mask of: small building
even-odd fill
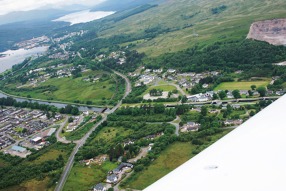
[[[107,178],[106,182],[109,183],[113,184],[117,183],[118,179],[118,176],[116,174],[112,174],[112,175],[107,176]]]
[[[107,191],[107,188],[103,185],[105,184],[100,183],[98,184],[93,187],[93,191]]]
[[[133,165],[129,163],[121,163],[118,167],[111,171],[113,172],[111,173],[118,174],[123,170],[121,169],[128,167],[126,168],[131,168],[132,170],[133,166]]]
[[[38,137],[31,139],[31,143],[34,144],[38,144],[42,142],[42,138],[41,137]]]
[[[46,137],[50,137],[56,130],[56,128],[53,128],[49,129],[48,134],[47,132]]]
[[[26,148],[18,146],[12,146],[11,150],[14,151],[21,153],[24,153],[28,150]]]
[[[238,119],[236,120],[228,120],[224,121],[224,124],[227,125],[240,125],[244,122],[243,121],[242,119]]]
[[[200,126],[200,124],[195,122],[189,121],[191,122],[187,122],[187,124],[183,127],[187,129],[187,131],[198,131],[198,130]]]

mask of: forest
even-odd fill
[[[166,68],[175,68],[180,70],[183,72],[197,72],[214,71],[219,70],[228,73],[233,72],[237,70],[241,70],[245,71],[245,75],[251,76],[266,77],[272,76],[275,71],[273,63],[277,63],[286,59],[286,47],[282,46],[274,46],[264,42],[260,42],[252,40],[244,40],[240,41],[217,42],[212,45],[203,48],[198,46],[182,51],[175,53],[168,53],[156,58],[150,58],[146,63],[147,68],[159,68],[163,66]]]

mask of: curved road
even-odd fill
[[[59,181],[55,189],[55,191],[61,191],[67,179],[69,173],[74,163],[74,159],[77,152],[78,152],[79,148],[83,146],[86,141],[93,131],[107,119],[107,115],[105,116],[104,116],[102,120],[97,123],[92,129],[79,140],[73,142],[77,144],[76,145],[71,154],[66,165]],[[125,93],[122,99],[126,98],[131,91],[132,91],[131,86],[131,84],[128,78],[124,75],[116,71],[112,71],[116,74],[120,76],[125,79],[126,84]],[[121,106],[122,102],[122,101],[123,100],[119,101],[117,105],[110,110],[109,113],[110,114],[114,112]],[[59,137],[59,133],[63,127],[65,123],[63,123],[61,127],[58,129],[57,134],[57,138]],[[59,141],[61,140],[59,139],[58,139]]]
[[[56,134],[57,141],[67,144],[72,142],[70,141],[69,141],[64,138],[60,136],[60,134],[62,131],[62,130],[67,122],[68,121],[68,117],[66,117],[64,122],[62,123],[61,124],[61,125],[58,129],[56,133]]]

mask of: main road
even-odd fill
[[[61,191],[66,181],[70,171],[74,163],[74,158],[80,147],[82,147],[88,138],[95,129],[105,121],[106,121],[108,115],[105,115],[102,119],[101,121],[100,121],[87,133],[79,140],[73,142],[77,144],[76,145],[71,154],[66,165],[59,181],[55,189],[55,191]],[[130,92],[132,91],[131,86],[131,84],[128,78],[124,75],[116,71],[112,71],[116,74],[123,78],[125,81],[126,82],[125,93],[122,99],[122,100],[119,101],[117,105],[110,110],[108,114],[110,114],[114,112],[121,106],[122,102],[123,99],[127,97]],[[60,131],[61,130],[57,131],[60,132]]]

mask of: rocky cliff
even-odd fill
[[[251,25],[250,30],[247,37],[249,39],[255,39],[261,41],[265,41],[271,44],[276,45],[286,45],[286,19],[272,19],[274,20],[270,20],[260,21],[256,22]]]

